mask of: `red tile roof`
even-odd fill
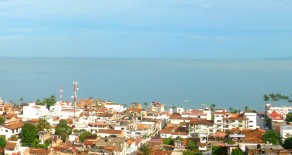
[[[97,133],[111,134],[121,134],[122,132],[122,130],[118,130],[106,129],[99,129]]]
[[[12,130],[14,129],[21,128],[24,124],[21,122],[15,122],[13,123],[12,123],[4,125],[4,127]]]
[[[15,149],[17,143],[15,142],[7,142],[5,146],[6,149],[13,150]]]
[[[214,123],[215,122],[203,119],[192,119],[190,122],[190,124],[195,125],[213,125]]]
[[[39,155],[48,155],[50,152],[50,150],[43,149],[37,148],[30,148],[29,151],[30,154]]]
[[[89,122],[88,125],[101,126],[108,126],[109,124],[105,122]]]
[[[273,120],[283,120],[284,119],[283,116],[284,115],[282,115],[278,112],[277,111],[273,111],[273,112],[269,114],[269,117]]]
[[[84,145],[95,145],[96,144],[96,140],[90,139],[85,139],[84,141]]]

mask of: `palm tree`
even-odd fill
[[[145,144],[142,144],[140,148],[139,147],[140,153],[142,155],[150,155],[152,151],[152,150],[149,144],[143,143]]]
[[[216,105],[215,104],[211,104],[211,107],[210,108],[213,113],[215,110]]]
[[[146,112],[147,111],[147,107],[148,103],[146,102],[144,102],[145,108]]]
[[[265,102],[266,102],[270,101],[270,97],[266,94],[264,94],[263,98]]]
[[[24,101],[24,98],[22,97],[21,96],[19,100],[21,104],[22,101]]]
[[[251,109],[247,106],[245,106],[244,109],[245,111]]]

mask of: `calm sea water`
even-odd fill
[[[202,103],[207,105],[214,104],[219,108],[227,108],[231,107],[243,109],[246,106],[259,110],[264,110],[263,94],[268,93],[280,93],[288,95],[292,94],[292,61],[250,60],[209,60],[166,60],[132,59],[96,58],[0,58],[0,96],[5,101],[13,101],[19,104],[19,100],[22,96],[25,101],[34,101],[38,98],[42,99],[51,95],[59,96],[59,89],[61,84],[63,88],[63,98],[66,100],[72,100],[73,90],[73,81],[79,81],[78,99],[91,97],[109,100],[118,103],[128,104],[132,102],[149,102],[156,101],[167,104],[167,106],[180,106],[188,108],[200,108]]]

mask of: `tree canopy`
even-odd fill
[[[183,155],[201,155],[203,153],[197,152],[196,152],[189,150],[185,150],[184,152],[183,150]]]
[[[292,149],[292,137],[290,137],[286,139],[285,140],[282,146],[283,146],[284,149]]]
[[[271,101],[274,102],[287,101],[285,102],[291,103],[292,101],[289,96],[280,94],[278,93],[271,93],[269,94],[264,94],[263,99],[265,102]]]
[[[1,135],[0,138],[0,148],[4,148],[6,144],[7,140],[6,142],[6,137],[3,135]]]
[[[152,151],[152,150],[149,144],[144,143],[144,145],[143,143],[139,149],[142,155],[150,155]]]
[[[233,150],[232,151],[231,155],[244,155],[244,152],[239,148]]]
[[[46,118],[40,118],[39,121],[36,126],[37,128],[38,133],[40,131],[44,131],[45,130],[49,132],[51,128],[50,124],[51,123],[47,122]]]
[[[168,138],[163,139],[163,144],[170,145],[174,145],[174,140],[170,137]]]
[[[92,134],[92,133],[83,129],[79,131],[79,138],[82,143],[86,138],[87,138],[95,135]]]
[[[281,143],[281,139],[280,134],[279,134],[274,130],[269,130],[265,132],[263,136],[263,140],[266,142],[268,142],[274,144],[274,145],[279,144]]]
[[[272,119],[270,117],[266,116],[265,117],[264,122],[265,120],[265,126],[269,128],[270,130],[272,127]]]
[[[189,150],[195,150],[196,148],[196,144],[193,140],[189,140],[187,144]]]
[[[55,129],[55,133],[56,135],[60,135],[62,140],[65,141],[68,136],[72,133],[72,128],[69,126],[68,125],[66,120],[62,119],[61,119],[57,125]]]
[[[34,125],[27,123],[26,122],[22,128],[20,136],[21,136],[23,145],[26,146],[30,145],[31,144],[36,140],[37,136],[37,129],[35,125],[34,127]]]
[[[53,95],[52,95],[48,98],[44,98],[42,101],[38,99],[36,100],[36,104],[39,105],[45,105],[49,108],[55,104],[56,102],[56,97]]]
[[[292,113],[290,111],[286,116],[285,121],[288,122],[292,122]]]
[[[4,117],[0,117],[0,125],[4,125],[4,124],[6,120],[6,118]]]

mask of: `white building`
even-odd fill
[[[177,107],[176,110],[176,112],[180,114],[185,111],[185,109],[181,107]]]
[[[28,106],[23,106],[23,115],[20,115],[18,116],[24,118],[24,120],[35,119],[39,119],[37,118],[43,117],[47,115],[48,115],[49,111],[46,106],[38,105],[37,105],[34,103],[29,103]]]
[[[275,111],[285,116],[286,116],[287,113],[292,112],[292,108],[291,106],[289,107],[284,107],[286,106],[280,107],[274,107],[270,104],[266,104],[265,109],[265,111],[267,115],[273,113],[271,112]]]
[[[165,105],[158,102],[152,102],[150,106],[149,107],[149,111],[152,112],[161,112],[165,111]]]
[[[224,131],[224,125],[223,118],[228,118],[230,117],[230,113],[229,113],[224,109],[219,109],[215,111],[214,114],[214,125],[216,125],[217,130],[222,131]]]
[[[0,135],[5,135],[7,140],[9,138],[13,135],[17,135],[21,133],[21,128],[22,128],[24,124],[21,122],[14,122],[12,123],[6,124],[0,128]]]
[[[75,115],[77,117],[81,116],[79,115],[85,110],[80,109],[75,107],[75,111],[74,108],[74,104],[73,106],[71,102],[57,102],[55,105],[50,107],[50,110],[48,114],[46,114],[54,117],[58,117],[62,119],[72,118]]]
[[[251,129],[256,129],[257,127],[257,116],[256,112],[251,111],[247,111],[244,113],[244,117],[248,118],[248,128]]]
[[[125,108],[125,106],[120,104],[108,103],[104,105],[107,109],[110,109],[116,112],[122,112],[126,110],[128,108]]]
[[[290,125],[281,125],[280,128],[280,135],[283,140],[287,138],[292,137],[292,126]]]
[[[215,134],[216,132],[216,125],[215,127],[213,121],[198,119],[196,120],[194,120],[190,121],[188,129],[189,129],[189,133],[190,137],[201,137],[203,135],[207,135],[207,138],[209,134]]]
[[[214,123],[217,127],[217,130],[222,131],[229,130],[235,128],[246,129],[244,128],[251,129],[256,129],[257,127],[256,117],[257,117],[255,112],[251,111],[246,111],[248,112],[238,114],[234,114],[230,113],[225,110],[216,110],[214,114]]]

